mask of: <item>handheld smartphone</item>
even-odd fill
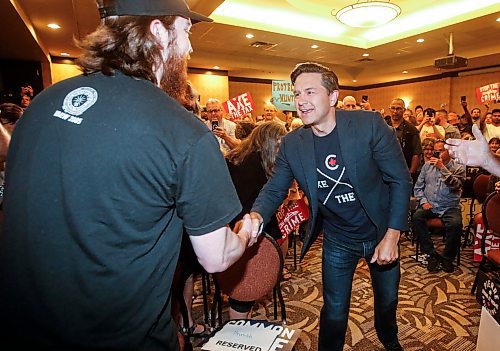
[[[368,102],[368,95],[363,95],[362,98],[362,102]]]
[[[466,96],[461,96],[461,102],[466,102],[467,98],[466,100]]]
[[[216,129],[218,126],[219,128],[219,122],[217,120],[213,120],[211,121],[212,127],[212,131]]]
[[[433,152],[433,157],[438,158],[440,158],[440,152],[436,151]]]

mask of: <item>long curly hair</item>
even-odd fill
[[[268,178],[272,173],[274,163],[278,152],[280,139],[286,134],[286,129],[282,124],[272,121],[259,124],[256,128],[254,128],[249,136],[243,140],[240,144],[227,153],[226,158],[233,164],[238,165],[242,163],[247,156],[254,152],[259,152],[261,156],[262,165]]]

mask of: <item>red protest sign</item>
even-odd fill
[[[278,239],[278,244],[285,240],[288,235],[297,227],[303,222],[309,219],[309,209],[303,196],[300,200],[294,201],[292,205],[286,206],[282,205],[277,211],[276,216],[280,230],[282,234],[282,238]]]
[[[229,116],[230,120],[237,119],[241,119],[245,114],[249,113],[255,109],[255,105],[250,93],[248,92],[245,93],[230,99],[222,104],[225,111]]]
[[[476,92],[477,100],[479,104],[483,104],[490,101],[500,101],[500,91],[499,87],[500,83],[496,82],[498,83],[493,83],[477,88],[476,87]]]

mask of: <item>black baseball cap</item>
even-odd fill
[[[207,22],[212,22],[213,20],[205,16],[190,10],[185,0],[104,0],[103,3],[104,6],[99,8],[100,17],[103,18],[111,16],[121,16],[125,15],[136,16],[179,16],[189,18],[194,22],[198,22],[202,21]]]

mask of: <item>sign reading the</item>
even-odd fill
[[[236,119],[242,119],[246,114],[251,112],[255,109],[255,105],[250,93],[248,92],[245,93],[230,99],[222,104],[225,111],[229,116],[229,119],[233,120]]]
[[[303,197],[300,199],[292,202],[291,205],[282,205],[276,213],[276,217],[278,221],[278,223],[282,236],[277,242],[280,245],[292,231],[296,228],[303,222],[309,219],[309,209]]]

